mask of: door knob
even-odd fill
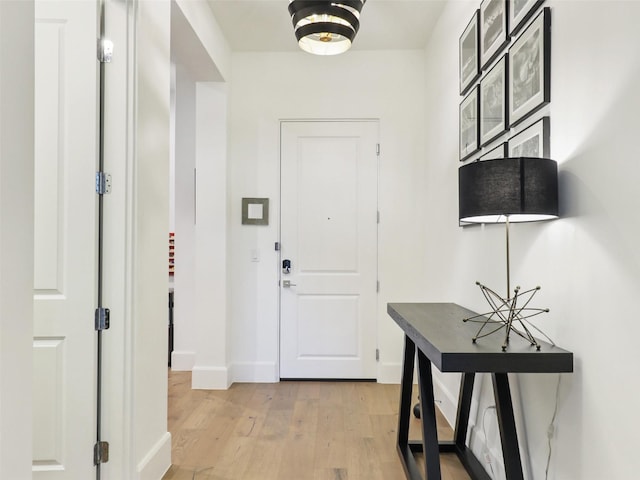
[[[283,288],[289,288],[293,286],[295,286],[297,285],[293,283],[292,284],[290,280],[283,280]]]

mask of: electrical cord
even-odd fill
[[[553,414],[547,431],[548,443],[548,454],[546,466],[545,471],[545,480],[548,480],[548,477],[551,459],[552,453],[552,439],[555,432],[555,423],[557,415],[559,402],[559,397],[561,378],[562,378],[561,374],[558,374],[558,380],[556,388],[555,400],[555,404]]]
[[[555,431],[555,424],[557,416],[559,404],[559,396],[562,376],[558,373],[558,378],[555,395],[555,403],[552,417],[547,430],[548,444],[548,453],[545,471],[545,480],[548,480],[553,446],[552,441]],[[493,469],[488,449],[488,441],[485,421],[486,415],[489,410],[496,409],[496,405],[490,405],[484,409],[482,417],[482,429],[485,445],[485,459],[489,465],[491,472],[491,477],[495,478],[495,473]]]

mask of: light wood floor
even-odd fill
[[[235,384],[227,391],[191,390],[191,372],[169,372],[169,429],[172,435],[172,466],[162,480],[401,480],[405,478],[396,449],[399,386],[359,382],[282,382],[275,384]],[[468,476],[454,455],[441,455],[443,480],[469,480]],[[440,416],[438,434],[440,439],[452,437],[451,429]],[[411,438],[419,438],[419,420],[412,419]]]

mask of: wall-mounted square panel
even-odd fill
[[[242,198],[242,225],[269,225],[269,198]]]

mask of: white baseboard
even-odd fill
[[[233,382],[264,383],[275,383],[279,382],[279,370],[277,362],[239,362],[232,364],[231,369],[232,374],[231,377]]]
[[[194,368],[195,362],[196,357],[195,352],[187,351],[173,351],[171,357],[171,369],[174,371],[190,371]]]
[[[167,431],[137,465],[137,476],[138,480],[160,480],[171,466],[171,434]]]
[[[229,376],[229,369],[226,367],[216,367],[194,366],[192,370],[192,389],[219,390],[224,390],[228,389],[232,382]]]
[[[439,407],[449,422],[454,426],[457,412],[457,392],[449,392],[439,380],[435,374],[433,377],[434,395]],[[400,384],[402,375],[402,364],[398,363],[383,363],[379,365],[378,374],[378,383],[393,384]],[[413,383],[417,385],[417,368],[414,368],[414,374]]]
[[[380,363],[378,370],[378,383],[387,384],[398,384],[401,382],[402,374],[402,363]]]

